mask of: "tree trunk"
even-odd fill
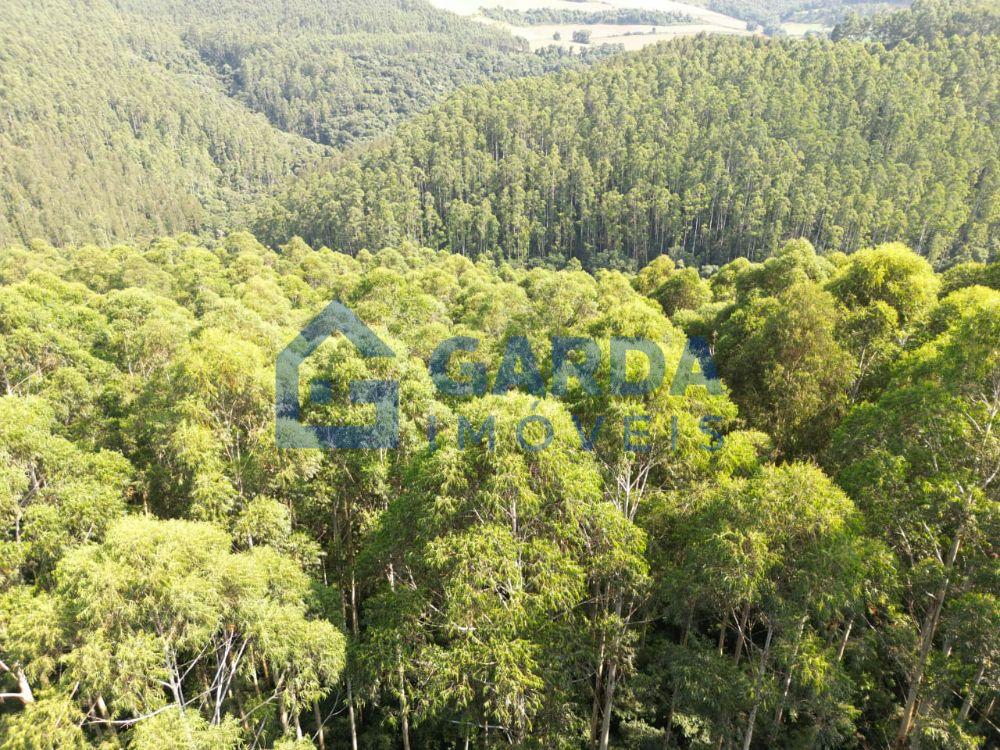
[[[664,742],[663,746],[664,750],[669,750],[672,744],[672,722],[675,708],[676,698],[676,688],[672,694],[665,721]]]
[[[854,617],[851,617],[847,624],[838,649],[837,658],[838,662],[842,661],[849,639],[852,629],[854,621]]]
[[[968,719],[969,714],[973,705],[977,689],[985,674],[987,661],[983,660],[975,678],[963,702],[959,715],[960,720],[964,721]]]
[[[600,709],[602,701],[602,690],[604,683],[604,676],[606,661],[605,656],[607,644],[607,635],[603,630],[599,637],[598,654],[594,679],[594,690],[590,726],[590,748],[596,749],[599,741],[600,715]],[[596,583],[592,585],[594,608],[592,616],[596,618],[597,614],[606,605],[607,593],[602,585]]]
[[[284,694],[279,699],[279,718],[283,732],[287,734],[289,730],[289,721],[285,703]]]
[[[243,727],[244,731],[248,733],[252,731],[249,722],[245,704],[241,693],[238,691],[234,693],[234,699],[239,715],[241,726]]]
[[[672,743],[672,722],[675,708],[678,689],[676,686],[671,695],[671,699],[666,717],[665,725],[664,750],[669,750]],[[681,640],[681,647],[686,646],[691,626],[692,616],[691,612],[689,611],[687,620]]]
[[[96,705],[102,718],[106,721],[112,735],[117,737],[117,729],[115,725],[111,720],[111,716],[105,701],[101,695],[97,696]]]
[[[606,678],[604,682],[600,739],[598,745],[599,750],[608,750],[609,742],[611,716],[613,704],[613,698],[616,687],[618,654],[613,652],[606,671]],[[621,620],[624,604],[623,597],[619,593],[615,607],[615,613],[618,619]]]
[[[739,620],[739,622],[736,645],[734,649],[734,665],[738,666],[740,662],[743,649],[746,640],[745,633],[749,617],[749,606],[745,606]]]
[[[904,750],[906,742],[913,725],[922,681],[927,661],[932,647],[940,616],[950,584],[950,575],[960,548],[964,525],[964,521],[957,530],[945,564],[945,579],[935,595],[934,600],[925,618],[921,629],[919,654],[910,681],[903,713],[893,747],[897,750]]]
[[[791,660],[788,666],[781,697],[778,704],[775,715],[774,722],[776,726],[780,726],[783,716],[785,705],[789,694],[793,676],[794,662],[797,657],[808,616],[808,612],[802,616],[799,622]]]
[[[978,722],[976,731],[982,733],[985,731],[986,725],[991,723],[989,719],[993,712],[998,697],[994,694],[990,701],[980,715],[980,721]]]
[[[358,750],[358,744],[356,724],[353,698],[352,687],[352,680],[348,675],[347,680],[347,689],[348,711],[352,750]]]
[[[352,750],[358,750],[358,745],[356,724],[352,686],[352,681],[349,672],[347,668],[346,686],[347,690],[347,703],[349,723],[349,728],[351,739],[351,746]],[[348,621],[348,611],[346,596],[343,585],[341,585],[341,597],[342,611],[345,622]],[[355,631],[354,635],[357,635]]]
[[[749,750],[751,743],[757,714],[760,706],[761,696],[773,632],[773,626],[769,623],[764,647],[761,656],[754,701],[748,720],[742,748],[745,750]]]
[[[397,669],[399,680],[402,737],[404,750],[410,750],[409,725],[409,712],[408,701],[405,686],[405,677],[402,659],[402,653],[397,646]],[[393,564],[389,563],[388,578],[391,590],[395,592],[395,577]],[[353,575],[352,577],[352,591],[353,589]]]
[[[313,704],[314,715],[317,729],[316,737],[319,745],[319,750],[326,750],[325,733],[325,726],[318,701],[314,701]]]
[[[402,663],[400,657],[399,668],[401,707],[401,723],[403,746],[404,750],[410,750],[409,725],[409,710],[407,697],[406,693]]]
[[[608,675],[602,709],[603,714],[602,717],[599,750],[608,750],[609,745],[610,725],[613,701],[613,697],[616,685],[617,663],[612,661],[608,669]]]
[[[16,677],[21,698],[22,704],[27,705],[35,702],[34,696],[29,683],[23,670],[19,668],[16,672]]]
[[[399,679],[401,726],[403,746],[404,750],[410,750],[409,725],[409,711],[408,702],[405,685],[405,676],[402,659],[402,653],[397,646],[397,671]],[[388,571],[388,578],[391,590],[395,591],[395,578],[393,565],[390,563]]]
[[[590,725],[590,737],[591,741],[590,746],[593,748],[597,746],[599,733],[601,697],[604,674],[605,661],[604,657],[605,645],[605,635],[602,633],[600,638],[599,655],[596,672],[594,680],[594,692]]]

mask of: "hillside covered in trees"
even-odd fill
[[[859,9],[827,38],[690,37],[628,55],[532,53],[508,35],[413,0],[24,0],[0,5],[0,750],[996,750],[1000,741],[1000,12],[987,0],[917,0],[912,11],[866,14],[872,4],[806,0],[706,0],[787,17]],[[288,433],[357,435],[377,417],[390,440],[331,450],[289,448]]]
[[[1,4],[0,18],[0,243],[35,237],[105,241],[146,233],[213,228],[321,152],[312,143],[277,131],[264,118],[229,100],[179,39],[154,24],[131,22],[105,0],[83,3],[47,0]]]
[[[296,0],[289,2],[249,2],[219,3],[196,0],[156,0],[152,8],[180,30],[182,39],[221,78],[228,94],[254,111],[264,113],[275,126],[322,144],[340,147],[383,133],[388,127],[460,86],[497,78],[538,74],[578,62],[566,54],[530,54],[525,43],[493,27],[435,9],[424,0]],[[150,4],[144,0],[116,0],[136,14],[150,14]]]
[[[885,12],[868,15],[850,14],[832,30],[831,37],[835,40],[846,39],[876,41],[889,48],[903,42],[914,43],[932,43],[953,36],[968,36],[972,34],[989,35],[1000,35],[1000,13],[990,0],[969,0],[965,2],[930,2],[918,0],[910,12]]]
[[[806,240],[793,240],[763,264],[738,259],[706,280],[662,257],[631,278],[617,271],[519,269],[409,245],[351,256],[293,241],[274,253],[242,233],[205,247],[187,235],[136,248],[16,246],[0,251],[0,692],[0,747],[79,749],[418,747],[771,748],[974,748],[998,734],[997,571],[1000,378],[1000,266],[969,263],[938,276],[924,259],[898,243],[821,258]],[[366,360],[340,335],[323,343],[301,371],[303,415],[311,424],[366,421],[365,409],[348,406],[349,382],[372,377],[400,383],[398,450],[297,451],[275,449],[273,362],[297,331],[332,298],[341,299],[391,347],[395,357]],[[654,340],[672,374],[689,334],[710,336],[725,388],[611,397],[570,378],[564,397],[553,395],[550,336],[586,336],[598,343],[597,381],[606,385],[611,337]],[[492,389],[509,336],[528,336],[548,395],[519,391],[468,397],[442,395],[427,370],[432,348],[456,333],[481,340],[457,377],[479,362]],[[481,428],[492,416],[493,433],[459,444],[459,419]],[[640,415],[643,450],[623,443],[624,424]]]
[[[1000,138],[996,126],[1000,102],[1000,35],[966,33],[892,45],[847,41],[709,37],[686,38],[607,61],[585,70],[482,87],[462,92],[351,159],[334,161],[294,182],[261,213],[255,232],[272,244],[293,235],[350,252],[411,240],[473,256],[488,253],[520,262],[563,263],[574,257],[588,267],[637,267],[664,252],[695,265],[724,263],[737,257],[765,259],[788,238],[807,237],[820,251],[849,251],[885,241],[902,240],[937,265],[995,257],[1000,241]]]
[[[531,54],[503,32],[411,0],[327,4],[322,0],[281,3],[103,0],[85,3],[50,0],[0,12],[0,88],[6,107],[0,125],[0,240],[113,241],[188,230],[210,237],[246,226],[273,247],[295,235],[351,253],[411,241],[473,255],[486,252],[521,262],[636,268],[662,252],[695,264],[719,264],[740,256],[761,260],[790,237],[807,236],[820,251],[852,249],[888,240],[902,239],[937,265],[994,257],[997,245],[997,13],[989,4],[920,0],[913,11],[854,18],[834,30],[837,41],[704,38],[682,40],[580,69],[608,52]],[[512,76],[521,80],[466,89],[421,117],[403,122],[455,88]],[[352,147],[399,123],[398,131],[367,147]],[[532,75],[559,68],[578,69],[542,77]]]
[[[910,5],[909,0],[700,0],[697,4],[705,6],[713,10],[740,18],[768,29],[777,28],[781,22],[796,21],[816,22],[829,24],[841,21],[850,16],[865,16],[902,9]]]
[[[211,234],[246,223],[243,209],[332,147],[377,136],[398,119],[423,108],[459,86],[494,78],[538,73],[579,62],[579,57],[531,54],[507,34],[432,8],[422,0],[250,2],[202,2],[198,0],[36,0],[3,4],[0,13],[0,242],[31,239],[111,241],[188,230]]]

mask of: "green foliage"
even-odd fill
[[[944,295],[962,287],[978,285],[1000,290],[1000,261],[987,264],[974,262],[959,263],[948,270],[942,275],[942,283],[940,293]]]
[[[902,327],[909,327],[922,318],[936,301],[940,283],[928,263],[899,242],[856,253],[838,271],[828,284],[828,288],[843,302],[850,307],[863,307],[879,302],[885,303],[894,310]]]
[[[488,254],[527,264],[562,264],[575,257],[586,267],[640,267],[664,252],[693,266],[725,263],[739,257],[766,259],[792,238],[807,237],[820,252],[852,251],[897,238],[937,265],[996,257],[997,132],[988,124],[997,98],[997,36],[952,37],[930,46],[901,45],[893,49],[821,40],[774,41],[716,36],[681,39],[578,71],[467,90],[401,126],[393,136],[345,161],[333,162],[295,181],[264,207],[256,221],[256,232],[274,244],[294,235],[351,253],[413,241],[473,256]]]
[[[83,4],[58,0],[44,5],[25,4],[0,16],[0,80],[5,112],[0,127],[0,244],[39,236],[58,242],[85,240],[107,241],[139,235],[218,228],[228,214],[240,210],[303,162],[314,159],[322,151],[305,140],[276,131],[263,116],[255,115],[226,97],[215,78],[181,41],[180,30],[158,23],[148,13],[137,17],[104,0]]]
[[[183,32],[184,42],[217,74],[231,96],[284,131],[296,133],[318,143],[341,147],[378,135],[396,122],[438,100],[442,93],[485,80],[540,73],[578,63],[577,59],[530,54],[523,42],[495,28],[437,9],[422,0],[347,0],[332,6],[319,0],[296,0],[292,3],[242,3],[223,5],[186,0],[160,0],[156,8]],[[123,5],[138,13],[148,11],[148,3],[131,0]]]
[[[845,393],[851,377],[848,355],[836,339],[837,310],[833,298],[812,281],[796,281],[773,297],[756,294],[735,309],[719,327],[716,354],[720,373],[734,391],[743,411],[753,424],[773,434],[780,451],[791,455],[813,452],[822,447],[825,437],[840,418],[846,402]]]
[[[0,637],[0,750],[463,748],[505,745],[521,748],[974,748],[995,742],[999,708],[1000,360],[996,10],[987,3],[919,0],[912,11],[845,20],[831,40],[697,37],[576,70],[614,49],[530,52],[507,34],[416,1],[54,0],[0,12]],[[326,339],[299,369],[301,417],[312,425],[368,422],[372,407],[351,402],[352,382],[389,379],[399,385],[399,444],[396,450],[293,451],[276,448],[274,359],[330,299],[343,300],[395,353],[366,360],[342,335]],[[655,392],[618,398],[608,393],[614,337],[648,338],[668,377]],[[838,18],[844,2],[707,0],[780,37],[780,22]],[[669,23],[676,14],[621,9],[488,11],[516,22]],[[481,367],[485,395],[442,395],[427,370],[435,345],[451,336],[475,337],[478,349],[454,355],[448,372],[459,380]],[[553,336],[593,338],[601,393],[553,370]],[[669,388],[688,334],[707,339],[723,386]],[[514,337],[527,337],[542,382],[491,393],[511,372],[497,366]],[[282,193],[254,214],[264,245],[247,232],[222,233],[281,183]],[[403,123],[456,87],[565,68],[561,74],[471,87]],[[199,231],[128,246],[109,240],[183,229]],[[95,244],[4,246],[35,235]],[[645,357],[627,359],[629,380],[647,375]]]
[[[53,697],[44,699],[26,706],[24,710],[12,716],[4,716],[4,720],[0,724],[0,742],[5,749],[16,750],[85,750],[90,747],[80,726],[81,717],[78,708],[66,697]]]
[[[932,44],[951,36],[994,35],[1000,32],[1000,13],[994,3],[983,0],[915,0],[910,10],[871,14],[861,17],[854,15],[849,16],[836,26],[830,35],[835,40],[872,40],[890,48],[904,42],[912,44]]]
[[[763,26],[768,34],[782,22],[792,21],[831,24],[849,14],[857,14],[866,15],[884,9],[897,9],[906,3],[898,0],[825,0],[821,3],[814,0],[701,0],[697,3],[713,10],[747,20],[754,26]]]
[[[666,709],[673,724],[668,730],[699,745],[715,737],[751,738],[757,714],[763,709],[776,718],[761,723],[764,732],[777,732],[785,715],[792,726],[780,729],[781,736],[794,737],[800,727],[824,728],[825,744],[838,745],[852,734],[856,711],[846,704],[848,677],[823,633],[840,623],[860,602],[880,550],[862,537],[853,505],[839,489],[814,466],[791,464],[776,468],[768,467],[747,480],[704,484],[691,497],[673,496],[653,509],[654,555],[660,588],[655,601],[667,627],[681,631],[680,645],[673,645],[659,675],[670,696]],[[652,649],[643,658],[657,659]]]
[[[898,678],[908,687],[899,734],[904,738],[911,729],[942,746],[964,746],[965,721],[977,699],[980,683],[996,668],[992,648],[981,645],[973,635],[967,653],[958,665],[936,649],[941,627],[955,628],[963,618],[975,630],[976,620],[990,628],[993,591],[983,597],[978,587],[995,573],[998,508],[995,481],[1000,449],[994,427],[1000,378],[1000,297],[995,291],[975,287],[954,292],[941,304],[953,308],[935,322],[935,328],[922,344],[902,357],[880,399],[856,407],[836,432],[828,459],[842,485],[855,498],[905,566],[901,580],[904,617],[895,625],[909,635]],[[951,690],[964,697],[960,723],[955,723],[946,708]],[[916,717],[916,700],[931,704],[932,709]],[[968,673],[974,663],[983,666],[977,677]],[[956,304],[964,291],[969,292],[960,305]]]
[[[911,713],[905,735],[929,746],[956,747],[984,740],[997,687],[996,489],[989,474],[996,465],[997,291],[983,284],[993,266],[964,265],[941,279],[922,257],[895,243],[831,258],[800,238],[783,244],[763,263],[738,260],[701,275],[661,255],[638,273],[516,267],[407,244],[349,256],[292,239],[275,252],[242,232],[205,244],[184,234],[140,247],[12,247],[0,252],[0,525],[0,748],[318,748],[325,745],[463,747],[501,741],[525,748],[715,746],[729,738],[752,748],[882,746]],[[400,443],[395,451],[278,451],[273,434],[273,363],[277,354],[332,296],[345,301],[397,354],[365,360],[339,335],[326,340],[301,368],[302,417],[309,423],[361,423],[371,411],[348,400],[352,380],[394,379],[400,388]],[[598,383],[608,383],[611,336],[646,337],[659,345],[670,378],[686,344],[678,324],[709,339],[725,384],[720,394],[698,386],[622,398],[589,392],[573,377],[564,398],[552,396],[551,336],[588,336],[599,344]],[[451,366],[482,364],[489,389],[510,336],[527,335],[549,396],[512,391],[465,399],[437,393],[427,367],[435,344],[454,334],[477,337],[479,350],[459,353]],[[623,444],[625,421],[642,415],[645,451]],[[548,440],[543,425],[517,426],[529,414],[552,426],[551,444],[537,453],[522,446]],[[641,356],[627,362],[630,379],[646,374]],[[472,436],[493,417],[493,443]],[[316,379],[327,381],[330,400],[313,398]]]
[[[172,709],[156,715],[138,725],[130,747],[139,750],[235,750],[239,745],[239,728],[235,721],[229,720],[220,725],[212,725],[193,712],[182,712]]]
[[[403,117],[426,107],[447,92],[467,84],[579,65],[582,57],[532,54],[508,33],[438,10],[421,0],[351,0],[334,4],[310,0],[278,4],[245,1],[221,4],[194,0],[98,0],[86,3],[57,0],[41,5],[24,4],[0,15],[0,85],[4,106],[0,132],[0,244],[40,237],[56,242],[125,240],[181,231],[199,231],[216,237],[221,228],[245,225],[245,208],[334,146],[345,146],[377,135]]]
[[[68,547],[101,536],[110,523],[124,511],[131,467],[121,455],[111,451],[90,451],[57,434],[52,412],[43,398],[35,397],[21,399],[11,396],[0,397],[0,455],[4,459],[0,475],[0,521],[3,525],[4,537],[0,544],[5,551],[0,579],[9,582],[31,581],[50,574],[54,563]]]

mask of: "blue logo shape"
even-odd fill
[[[276,364],[275,410],[276,414],[276,444],[280,448],[341,449],[370,449],[397,448],[399,428],[399,386],[397,381],[364,380],[351,382],[349,393],[351,404],[375,404],[375,422],[370,425],[318,426],[306,425],[301,422],[301,409],[299,401],[299,367],[330,335],[339,331],[355,346],[362,357],[394,357],[395,353],[344,305],[334,300],[315,317],[279,355]],[[310,384],[312,399],[318,402],[328,402],[332,391],[329,382],[317,381]]]
[[[695,385],[704,386],[711,395],[719,395],[723,393],[722,383],[718,376],[708,341],[702,337],[690,337],[683,352],[670,388],[670,393],[674,395],[684,395],[688,386]],[[694,373],[694,364],[697,360],[701,373]]]

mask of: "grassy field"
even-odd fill
[[[529,42],[532,49],[558,44],[567,48],[579,48],[583,46],[572,41],[573,32],[581,29],[591,31],[591,46],[604,43],[621,44],[627,49],[635,49],[677,36],[698,34],[702,32],[746,35],[750,33],[745,21],[695,5],[671,0],[594,0],[583,2],[572,0],[430,0],[438,7],[505,29]],[[480,8],[496,6],[521,11],[537,8],[552,8],[594,12],[615,8],[640,8],[685,14],[693,18],[693,23],[652,26],[647,25],[589,24],[574,23],[516,26],[485,17]],[[812,31],[825,31],[824,27],[816,24],[787,24],[786,32],[794,36],[800,36]]]

